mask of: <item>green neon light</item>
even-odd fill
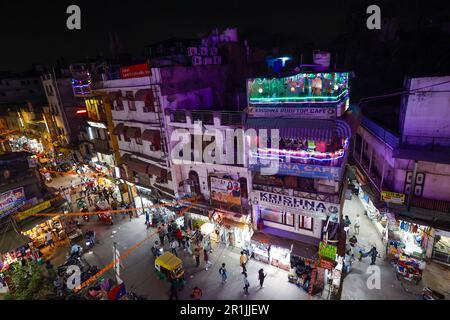
[[[347,92],[348,94],[348,89],[345,89],[342,93],[337,96],[315,96],[295,97],[284,97],[264,98],[250,98],[250,101],[258,101],[273,102],[281,100],[291,100],[295,101],[310,100],[318,100],[322,99],[331,100],[340,100]]]

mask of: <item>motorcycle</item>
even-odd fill
[[[94,246],[96,237],[95,232],[96,231],[88,231],[85,233],[86,243],[86,249],[88,250],[92,248]]]
[[[426,288],[423,288],[422,295],[423,300],[445,300],[445,296],[442,294],[428,287],[424,287]]]

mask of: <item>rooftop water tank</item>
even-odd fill
[[[324,51],[317,50],[313,51],[313,62],[318,66],[314,67],[319,71],[324,71],[329,69],[331,61],[331,55],[330,53],[325,51]]]

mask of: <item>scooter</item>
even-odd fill
[[[95,240],[96,236],[94,231],[87,231],[85,235],[86,241],[86,248],[87,250],[91,249],[94,245],[95,244]]]
[[[422,296],[424,300],[445,300],[445,296],[442,294],[428,287],[424,287],[422,292]]]

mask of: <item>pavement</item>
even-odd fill
[[[428,262],[423,275],[423,280],[418,284],[402,279],[398,280],[396,277],[396,269],[385,258],[385,247],[374,225],[371,221],[364,213],[364,208],[357,196],[353,195],[351,200],[346,200],[344,206],[344,215],[348,215],[351,221],[355,220],[356,214],[360,213],[360,219],[361,223],[359,235],[356,235],[358,241],[358,245],[363,247],[367,252],[372,245],[376,245],[377,249],[382,257],[377,259],[376,265],[379,267],[380,280],[380,284],[379,288],[370,289],[367,283],[371,283],[372,273],[370,269],[370,257],[365,258],[360,262],[357,260],[353,262],[351,271],[344,280],[341,300],[414,300],[418,299],[425,285],[444,293],[450,292],[450,271],[434,262]],[[348,233],[350,238],[354,233],[353,226]]]

